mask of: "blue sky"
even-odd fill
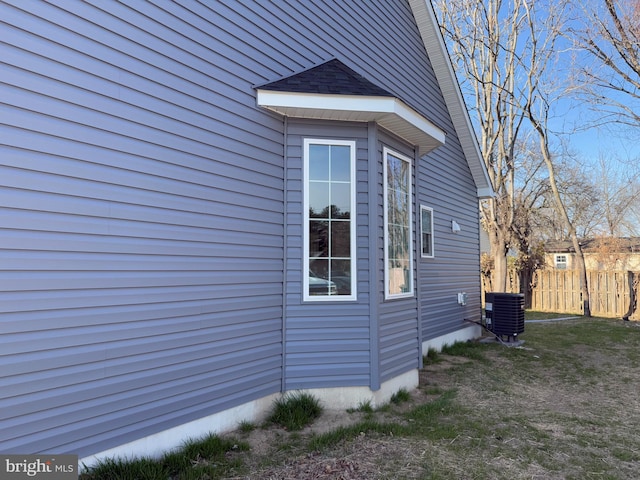
[[[571,135],[569,141],[574,150],[582,157],[586,159],[597,160],[601,154],[606,158],[626,160],[640,159],[640,139],[634,141],[630,138],[624,138],[619,135],[615,135],[610,131],[605,128],[598,128],[589,130],[585,132],[578,132]]]
[[[612,160],[617,159],[627,161],[636,159],[640,161],[640,129],[633,129],[613,123],[589,128],[590,123],[594,122],[595,116],[589,104],[574,102],[567,102],[565,109],[560,109],[554,120],[554,128],[566,131],[566,138],[572,150],[585,160],[597,160],[601,155]]]

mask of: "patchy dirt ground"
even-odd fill
[[[412,400],[373,417],[378,421],[407,421],[403,413],[438,398],[436,392],[455,391],[455,412],[440,414],[436,423],[450,428],[434,436],[426,425],[424,435],[396,436],[363,432],[353,440],[343,441],[326,451],[309,453],[296,447],[313,432],[329,432],[341,426],[353,425],[363,419],[364,413],[327,412],[308,429],[298,433],[290,433],[274,427],[256,429],[238,436],[251,444],[251,453],[247,461],[252,474],[235,479],[267,480],[314,479],[352,480],[393,479],[634,479],[640,478],[640,396],[637,391],[640,380],[640,327],[630,323],[620,337],[596,339],[590,344],[555,341],[546,335],[555,327],[537,326],[531,329],[541,333],[518,350],[492,345],[480,348],[483,360],[441,355],[438,363],[428,365],[420,373],[421,387],[412,394]]]
[[[355,439],[342,442],[327,451],[290,456],[289,452],[295,448],[297,434],[287,441],[292,443],[292,448],[281,452],[273,452],[274,440],[282,442],[287,433],[276,427],[255,429],[246,439],[251,444],[251,451],[254,456],[251,467],[252,473],[237,479],[256,480],[309,480],[313,479],[350,480],[369,480],[379,478],[400,478],[404,479],[423,478],[421,469],[414,466],[420,465],[428,447],[425,443],[420,450],[420,442],[413,439],[361,432]],[[299,438],[309,435],[312,429],[319,433],[330,431],[342,427],[356,424],[363,416],[358,413],[336,412],[326,412],[315,422],[314,426],[299,433]],[[266,463],[274,463],[266,467],[259,465],[265,462],[265,457],[269,458]]]
[[[333,431],[340,427],[354,425],[366,418],[362,412],[326,411],[311,426],[298,433],[291,434],[277,427],[258,428],[247,434],[240,434],[241,439],[247,441],[251,447],[251,474],[234,480],[310,480],[314,479],[337,480],[405,479],[425,479],[424,463],[433,444],[425,440],[362,432],[353,440],[345,441],[327,451],[290,456],[288,452],[295,450],[296,438],[302,438],[316,433],[320,434]],[[426,394],[427,386],[446,385],[447,371],[453,366],[469,363],[468,359],[458,357],[442,356],[440,362],[427,367],[420,371],[421,387],[411,393],[411,401],[395,406],[391,412],[375,413],[375,419],[380,422],[389,421],[404,421],[398,416],[416,405],[433,400],[437,395]],[[284,452],[274,452],[274,445],[285,444]],[[265,467],[260,465],[266,462],[275,464]],[[286,446],[287,442],[293,444],[290,451]]]

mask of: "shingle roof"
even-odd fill
[[[620,237],[618,238],[596,238],[582,239],[579,241],[584,252],[590,252],[597,251],[602,248],[606,248],[613,251],[621,252],[640,252],[640,237]],[[574,253],[573,243],[569,240],[550,240],[545,243],[544,248],[547,253]]]
[[[394,97],[391,93],[368,80],[338,60],[334,58],[324,63],[288,77],[258,87],[263,90],[286,92],[321,94],[344,95],[375,96]]]

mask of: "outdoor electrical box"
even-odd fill
[[[507,337],[507,341],[516,341],[518,335],[524,332],[524,294],[500,293],[485,293],[485,320],[486,328],[500,338]]]
[[[467,304],[467,294],[466,292],[462,292],[457,294],[458,304],[463,306]]]

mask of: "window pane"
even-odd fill
[[[329,260],[315,260],[310,262],[309,277],[309,296],[320,296],[335,295],[337,292],[337,288],[334,282],[329,279]]]
[[[330,184],[327,182],[309,182],[309,216],[312,218],[329,218],[330,192]]]
[[[331,260],[331,279],[336,285],[338,295],[351,295],[352,288],[351,285],[351,260]]]
[[[397,164],[399,160],[389,154],[387,157],[387,187],[389,191],[393,191],[397,189],[397,185],[396,185],[398,174],[397,170],[398,170]]]
[[[409,249],[410,251],[410,242],[409,244],[410,237],[409,228],[404,226],[400,228],[400,243],[398,247],[398,258],[402,259],[403,265],[408,266],[408,261],[410,254]]]
[[[393,207],[395,203],[395,190],[388,189],[386,193],[387,207],[386,213],[388,218],[386,219],[389,224],[396,224],[396,209]]]
[[[432,231],[431,230],[431,211],[429,210],[423,209],[422,212],[422,225],[423,231],[428,232]]]
[[[423,255],[425,255],[429,256],[432,254],[431,249],[431,234],[429,233],[423,232],[422,243],[423,251]]]
[[[408,193],[409,166],[408,162],[402,160],[392,155],[388,155],[388,173],[389,189],[402,190]]]
[[[337,220],[331,222],[331,257],[350,257],[350,246],[351,242],[350,233],[350,222]]]
[[[309,221],[309,255],[310,259],[316,257],[329,257],[329,221]]]
[[[334,211],[335,215],[331,218],[339,218],[346,219],[350,218],[351,200],[351,185],[343,183],[332,183],[331,188],[331,204],[337,208]]]
[[[395,223],[402,225],[408,225],[409,219],[409,210],[410,208],[408,195],[404,193],[399,193],[396,197],[397,202],[396,206],[395,217]]]
[[[432,246],[433,237],[432,210],[425,208],[421,208],[421,226],[422,240],[421,238],[422,246],[422,256],[433,256],[433,244]]]
[[[397,232],[397,227],[389,225],[387,235],[387,249],[388,265],[393,266],[396,256],[396,249],[397,241],[396,239],[398,235]]]
[[[335,145],[331,147],[331,181],[342,181],[349,182],[351,174],[351,148],[348,146],[337,146]]]
[[[408,223],[410,210],[409,199],[408,194],[403,191],[389,189],[387,193],[387,221],[392,224],[404,225]]]
[[[309,147],[309,159],[308,163],[309,167],[309,180],[323,180],[328,181],[330,178],[329,174],[330,146],[328,145],[323,145],[311,144]]]

